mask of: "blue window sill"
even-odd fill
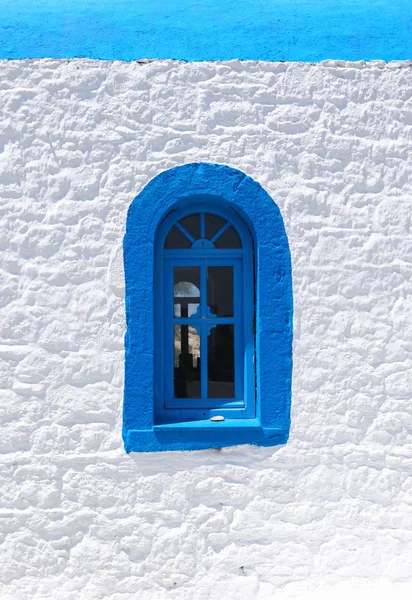
[[[273,446],[286,443],[288,438],[289,430],[289,424],[283,428],[263,427],[257,419],[229,419],[219,422],[212,422],[208,420],[172,423],[155,425],[152,429],[144,430],[125,430],[125,447],[127,452],[145,452],[183,450],[199,450],[213,448],[219,448],[243,444],[248,444],[262,446]]]

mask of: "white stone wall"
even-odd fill
[[[412,228],[412,69],[410,63],[324,63],[320,65],[241,62],[184,64],[171,62],[125,63],[81,60],[3,61],[0,66],[1,337],[0,598],[233,600],[335,597],[340,589],[365,599],[365,589],[387,591],[398,599],[412,580]],[[216,162],[239,168],[262,184],[281,208],[290,242],[293,265],[295,313],[292,429],[289,444],[274,449],[241,446],[220,451],[125,455],[122,445],[123,340],[125,325],[122,242],[128,205],[152,177],[170,167],[196,161]]]

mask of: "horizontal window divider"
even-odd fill
[[[205,318],[193,317],[173,317],[173,325],[190,325],[194,326],[204,324],[211,326],[222,325],[234,325],[235,321],[234,317],[215,317],[211,318],[209,317]]]
[[[189,249],[167,249],[163,250],[165,260],[166,259],[171,259],[175,258],[182,259],[182,257],[186,256],[191,259],[218,259],[223,265],[225,258],[242,258],[243,254],[243,249],[215,249],[211,248],[205,249],[199,249],[191,248]]]
[[[240,409],[245,408],[244,401],[240,400],[224,398],[220,399],[211,398],[207,399],[195,398],[178,398],[165,401],[165,408],[190,409],[200,409],[204,408],[209,409],[224,410],[233,408],[236,409]]]
[[[154,431],[178,429],[182,427],[194,430],[211,429],[209,430],[220,429],[228,429],[234,427],[238,428],[239,427],[247,429],[253,429],[258,431],[262,430],[262,428],[259,420],[255,418],[250,419],[226,419],[222,421],[213,422],[208,419],[203,419],[180,422],[173,422],[154,425]]]

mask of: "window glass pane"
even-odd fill
[[[195,314],[199,306],[200,298],[200,267],[174,267],[174,317],[189,317]]]
[[[218,325],[212,329],[208,338],[208,398],[234,398],[234,325]]]
[[[174,325],[174,398],[201,398],[200,375],[200,337],[195,328],[187,325]]]
[[[169,232],[166,238],[165,243],[165,249],[184,249],[191,248],[192,243],[190,241],[175,225]]]
[[[207,303],[210,309],[211,313],[221,317],[228,317],[233,316],[233,266],[219,266],[217,267],[207,267]]]
[[[229,227],[215,242],[215,247],[220,249],[227,248],[233,248],[237,249],[242,247],[240,239],[237,233],[233,227]]]
[[[179,222],[194,239],[195,240],[200,238],[200,214],[193,214],[180,220]]]
[[[207,239],[211,239],[226,223],[227,221],[215,215],[211,214],[205,214],[205,235]]]

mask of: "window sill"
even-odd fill
[[[228,419],[224,421],[214,422],[207,420],[160,424],[148,430],[132,430],[124,431],[126,452],[145,452],[182,450],[197,450],[226,447],[243,444],[249,444],[263,446],[273,446],[286,443],[289,431],[288,427],[281,428],[267,427],[262,426],[258,419]]]

